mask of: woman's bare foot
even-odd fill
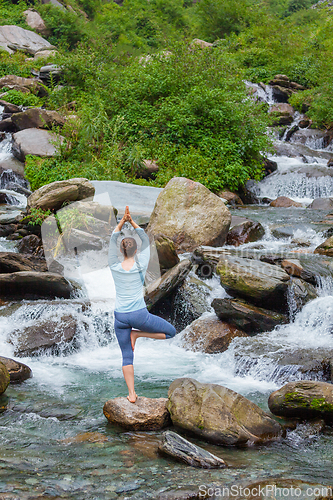
[[[138,397],[136,393],[133,394],[129,395],[128,394],[127,399],[130,401],[128,402],[135,403]]]
[[[132,330],[130,335],[132,350],[134,351],[136,341],[138,337],[138,331]]]

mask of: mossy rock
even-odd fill
[[[4,393],[6,390],[10,382],[10,376],[8,371],[5,365],[1,362],[0,363],[0,395]]]
[[[269,398],[268,404],[270,409],[273,414],[284,417],[289,417],[299,418],[304,420],[316,418],[322,418],[326,423],[333,424],[333,385],[325,382],[309,381],[289,382],[280,389],[272,393]]]

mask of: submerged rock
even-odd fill
[[[10,358],[0,356],[0,362],[4,364],[9,372],[10,378],[10,383],[19,383],[24,381],[32,377],[32,370],[26,365],[20,362],[14,360]]]
[[[216,268],[216,272],[220,276],[221,284],[231,295],[248,300],[256,305],[278,311],[283,312],[287,309],[287,300],[289,275],[284,271],[276,266],[255,260],[249,259],[245,259],[228,255],[220,259]]]
[[[190,350],[210,353],[208,354],[223,352],[227,350],[232,340],[236,337],[247,337],[246,333],[233,326],[227,322],[222,321],[215,316],[200,318],[196,320],[184,330],[182,338],[183,347]]]
[[[181,252],[192,251],[200,245],[207,245],[220,246],[224,244],[231,221],[231,215],[223,201],[200,183],[181,177],[174,177],[169,182],[158,197],[148,225],[147,232],[153,235],[162,234],[172,239],[177,250]]]
[[[181,378],[173,381],[169,388],[168,395],[169,400],[168,407],[173,424],[183,429],[190,431],[204,439],[220,445],[237,445],[241,446],[264,443],[279,439],[282,435],[283,431],[281,426],[258,406],[239,394],[225,387],[215,384],[202,384],[191,378]]]
[[[162,436],[163,441],[159,447],[159,451],[193,467],[210,468],[223,468],[227,466],[224,460],[214,455],[200,447],[194,444],[172,431],[165,431]]]
[[[270,409],[275,415],[288,417],[292,417],[304,419],[320,418],[329,423],[333,423],[333,385],[325,382],[311,381],[306,380],[288,383],[280,389],[272,393],[269,398],[268,403]]]
[[[143,397],[138,397],[135,403],[130,403],[126,397],[117,397],[106,402],[103,409],[103,413],[110,423],[118,425],[126,429],[133,430],[156,430],[161,429],[170,423],[170,417],[167,408],[167,398],[159,398],[155,399]]]
[[[4,393],[6,390],[10,382],[10,376],[7,368],[4,363],[0,361],[0,395]]]
[[[56,354],[60,352],[66,352],[70,346],[66,345],[75,341],[77,330],[77,324],[75,319],[70,316],[63,316],[57,321],[44,321],[32,326],[17,330],[11,334],[10,341],[15,347],[15,356],[22,357],[36,355],[45,352]]]
[[[288,322],[287,316],[258,307],[251,305],[240,299],[219,299],[217,298],[213,300],[212,305],[217,316],[222,320],[234,325],[250,335],[262,332],[268,332],[272,330],[277,326]]]

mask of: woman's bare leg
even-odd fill
[[[133,365],[126,365],[122,367],[123,374],[128,388],[129,394],[127,398],[131,403],[135,403],[137,398],[134,387],[134,369]]]
[[[149,333],[137,330],[132,330],[130,335],[132,348],[134,352],[135,345],[137,338],[142,337],[150,338],[155,339],[166,339],[166,335],[163,333]]]

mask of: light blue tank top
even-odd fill
[[[110,240],[108,261],[115,285],[116,291],[116,295],[115,312],[132,312],[146,307],[143,294],[143,286],[142,277],[144,277],[148,266],[150,255],[150,243],[148,237],[142,228],[136,228],[135,231],[142,241],[142,245],[138,258],[140,270],[136,262],[129,271],[123,269],[117,253],[117,240],[121,233],[113,231]]]

